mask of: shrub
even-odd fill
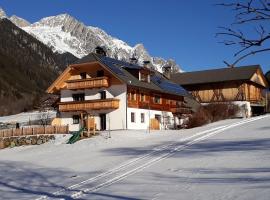
[[[213,122],[226,119],[233,118],[236,116],[239,111],[239,107],[237,105],[230,103],[218,103],[216,104],[210,104],[203,106],[200,107],[197,112],[192,115],[189,120],[187,124],[187,128],[191,128],[200,126]]]
[[[189,119],[187,123],[187,128],[192,128],[196,127],[201,126],[203,125],[211,122],[211,117],[212,117],[210,113],[202,106],[197,110],[197,112],[192,115]]]

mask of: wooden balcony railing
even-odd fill
[[[59,111],[63,112],[74,111],[81,111],[92,110],[111,109],[118,109],[119,107],[119,100],[117,99],[99,99],[97,100],[89,100],[78,102],[63,102],[59,103]]]
[[[66,81],[67,85],[67,89],[75,90],[78,89],[87,89],[96,88],[105,87],[109,87],[109,78],[107,77],[96,77],[96,78],[78,79],[74,80],[70,80]]]
[[[190,108],[183,108],[179,107],[181,108],[171,108],[171,112],[173,113],[186,114],[191,114],[192,112]]]

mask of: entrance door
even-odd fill
[[[100,93],[100,99],[106,99],[106,91],[102,91],[98,93]]]
[[[106,130],[106,114],[100,114],[100,129],[102,130]]]

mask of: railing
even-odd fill
[[[191,114],[192,112],[190,108],[171,108],[171,112],[174,113],[187,114]]]
[[[79,89],[96,88],[105,87],[109,87],[109,78],[107,77],[96,77],[96,78],[78,79],[74,80],[70,80],[66,81],[67,85],[67,89],[71,89],[71,90],[75,89]]]
[[[111,109],[118,109],[119,107],[119,100],[117,99],[99,99],[97,100],[90,100],[79,102],[63,102],[59,103],[59,111],[65,112],[70,111],[79,111],[92,110]]]
[[[16,137],[32,135],[57,134],[67,134],[69,133],[69,129],[68,126],[37,126],[33,127],[23,127],[16,129],[16,128],[0,130],[0,138],[9,137]]]

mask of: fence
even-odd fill
[[[68,128],[68,126],[37,126],[33,127],[24,127],[16,129],[14,128],[10,129],[0,130],[0,138],[7,137],[11,137],[15,136],[17,137],[31,135],[37,135],[56,134],[67,134],[69,133]]]

